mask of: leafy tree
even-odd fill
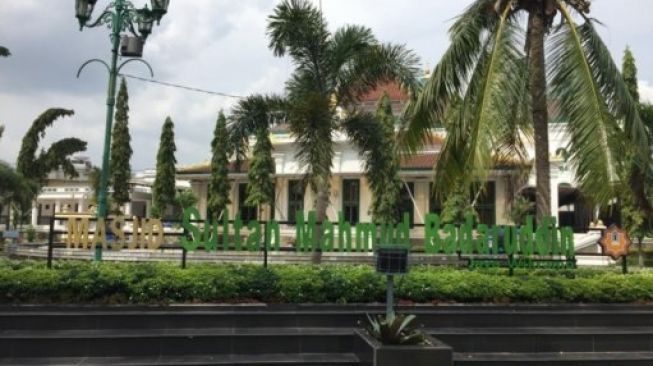
[[[11,55],[10,51],[5,47],[1,46],[0,47],[0,57],[7,57]]]
[[[220,110],[214,131],[214,136],[211,144],[212,148],[211,173],[211,179],[209,183],[208,196],[208,209],[211,216],[216,219],[221,217],[230,201],[229,197],[230,191],[230,184],[228,176],[229,170],[229,138],[227,130],[227,122],[224,113]]]
[[[642,244],[643,238],[651,233],[651,219],[647,216],[647,212],[651,207],[651,186],[653,182],[646,170],[637,165],[637,157],[635,149],[627,145],[623,149],[623,155],[626,156],[625,162],[618,167],[618,173],[624,187],[619,190],[622,224],[630,237],[637,240],[638,244],[639,266],[644,267]],[[626,48],[623,59],[622,74],[631,95],[635,101],[639,103],[639,96],[637,76],[637,69],[634,57],[630,49]],[[642,119],[646,123],[645,115],[642,115]],[[652,126],[648,124],[649,132]]]
[[[98,166],[93,166],[90,171],[88,175],[89,184],[90,184],[93,194],[91,198],[90,203],[96,207],[96,210],[99,202],[99,195],[101,175],[101,170]],[[107,207],[111,207],[113,198],[109,195],[107,198]]]
[[[534,207],[534,203],[525,197],[520,195],[514,199],[510,208],[509,215],[511,220],[515,225],[520,226],[524,223],[524,220]]]
[[[128,96],[127,85],[123,77],[120,87],[117,98],[115,118],[115,123],[113,128],[110,165],[111,179],[113,190],[112,199],[116,205],[118,210],[126,203],[130,201],[130,190],[131,168],[130,161],[132,154],[132,149],[130,143],[130,134],[128,124],[129,115]]]
[[[444,118],[452,102],[461,97],[463,102],[457,117],[451,121],[436,169],[436,190],[445,196],[457,187],[456,180],[463,176],[463,184],[469,186],[478,181],[485,181],[490,170],[506,151],[526,155],[516,139],[532,127],[534,131],[537,215],[538,220],[550,213],[550,176],[548,130],[549,117],[547,95],[552,97],[558,118],[565,120],[570,139],[569,150],[581,190],[598,203],[605,203],[615,197],[613,162],[622,157],[614,153],[613,146],[626,142],[636,147],[637,154],[642,163],[650,158],[644,126],[637,111],[637,105],[605,45],[595,30],[594,22],[589,16],[590,0],[475,0],[457,19],[450,29],[451,44],[436,67],[419,97],[407,108],[410,119],[403,138],[408,147],[415,149],[422,145],[433,127]],[[559,14],[560,24],[553,24]]]
[[[195,194],[191,189],[185,189],[177,193],[176,200],[177,205],[182,211],[186,209],[191,207],[195,207],[198,201],[198,197]]]
[[[60,117],[73,115],[74,111],[57,108],[51,108],[42,113],[34,122],[23,138],[21,148],[17,160],[16,169],[18,173],[32,181],[40,188],[47,176],[49,172],[61,168],[66,175],[72,177],[76,177],[77,173],[70,159],[72,155],[86,150],[87,143],[77,138],[66,138],[53,143],[47,150],[43,150],[37,155],[40,140],[45,134],[45,129],[53,124],[55,120]]]
[[[176,172],[175,167],[176,162],[175,154],[176,148],[174,138],[174,124],[170,117],[167,117],[163,125],[157,157],[156,174],[153,189],[153,200],[152,217],[164,217],[167,205],[174,205],[176,195],[175,176]]]
[[[638,83],[637,74],[638,72],[634,56],[631,51],[629,47],[627,47],[624,52],[624,55],[622,63],[622,75],[627,87],[630,94],[635,101],[635,102],[639,103],[640,99],[638,88]]]
[[[16,172],[16,170],[3,161],[0,161],[0,213],[6,206],[8,210],[6,228],[9,229],[10,222],[9,218],[12,212],[17,210],[31,203],[31,198],[36,195],[37,187],[32,183]],[[4,126],[0,124],[0,139],[4,131]]]
[[[459,184],[456,188],[444,201],[442,208],[441,219],[443,224],[453,223],[454,224],[459,225],[465,222],[467,216],[471,216],[475,219],[478,219],[478,215],[472,204],[469,190],[463,185]]]
[[[1,138],[4,132],[5,127],[3,126],[5,125],[0,125],[0,138]]]
[[[371,211],[374,221],[378,223],[393,223],[397,218],[397,214],[402,182],[399,177],[399,156],[396,141],[395,127],[397,120],[393,114],[390,100],[386,92],[378,101],[375,119],[367,119],[363,122],[359,121],[357,125],[346,125],[350,137],[364,152],[365,164],[364,168],[366,177],[372,192],[372,204]]]
[[[256,130],[256,141],[253,148],[252,157],[248,171],[248,179],[246,204],[254,206],[258,206],[260,211],[262,205],[269,204],[273,201],[274,195],[275,185],[273,176],[275,172],[275,162],[272,156],[273,149],[269,134],[269,128],[263,127]]]
[[[379,82],[394,80],[412,95],[416,95],[419,87],[417,57],[403,46],[380,43],[369,28],[353,25],[344,26],[331,33],[321,12],[308,0],[284,0],[274,10],[268,21],[269,48],[279,57],[287,55],[292,59],[295,69],[286,85],[287,105],[286,116],[291,132],[297,140],[297,158],[307,175],[307,180],[316,196],[315,207],[317,222],[321,224],[326,218],[332,172],[331,168],[334,154],[333,136],[335,132],[364,125],[375,119],[373,115],[359,111],[354,108],[360,97],[376,87]],[[312,259],[318,263],[321,258],[319,248]],[[317,230],[317,243],[321,240],[322,230]],[[348,111],[344,117],[339,114],[338,110]]]
[[[285,101],[279,97],[273,96],[252,95],[240,101],[234,109],[229,128],[230,144],[235,151],[236,161],[239,162],[245,158],[249,148],[249,138],[254,134],[255,140],[249,166],[246,204],[259,207],[259,212],[263,205],[273,203],[275,185],[274,181],[275,167],[275,162],[272,156],[273,147],[270,138],[270,125],[277,122],[284,117]]]
[[[18,173],[14,169],[4,162],[0,161],[0,213],[6,206],[8,209],[8,219],[12,211],[19,211],[24,212],[29,209],[32,199],[36,194],[38,190],[34,182],[30,181]],[[9,219],[5,226],[9,229]]]

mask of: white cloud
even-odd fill
[[[75,109],[76,116],[59,121],[47,134],[46,143],[65,136],[78,136],[90,142],[88,154],[97,165],[100,161],[104,133],[106,73],[99,65],[89,66],[80,79],[75,79],[76,68],[87,58],[108,58],[109,49],[108,30],[104,27],[79,32],[71,0],[49,1],[24,0],[20,1],[0,1],[0,24],[1,44],[11,49],[13,57],[0,60],[0,122],[8,127],[0,143],[0,159],[14,162],[23,135],[35,117],[48,107],[59,106]],[[153,66],[156,79],[203,89],[242,95],[253,93],[280,93],[292,67],[288,60],[275,58],[267,48],[266,19],[279,0],[174,0],[160,25],[155,27],[145,47],[144,58]],[[208,158],[211,136],[217,113],[221,109],[229,110],[235,100],[128,79],[130,98],[130,122],[134,151],[132,163],[135,169],[153,167],[162,123],[169,114],[175,123],[178,162],[186,164]],[[433,67],[448,44],[447,28],[470,1],[437,0],[428,2],[421,0],[322,0],[325,15],[332,29],[347,24],[361,24],[371,27],[380,40],[407,44],[427,63]],[[645,21],[645,16],[653,11],[653,1],[623,0],[624,5],[609,1],[593,2],[593,14],[606,24],[600,31],[618,61],[626,44],[631,46],[639,65],[653,65],[653,50],[648,46],[653,29],[653,23]],[[640,88],[643,98],[653,101],[653,86],[643,81]],[[124,72],[141,76],[148,75],[143,66],[133,63]],[[640,67],[640,80],[653,80],[653,69]],[[109,0],[99,0],[96,9],[96,16]],[[139,8],[146,0],[132,0]]]
[[[639,87],[640,99],[642,102],[653,103],[653,85],[647,81],[639,81],[638,86]]]

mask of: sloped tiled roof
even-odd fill
[[[360,102],[376,102],[383,96],[384,92],[387,92],[390,100],[397,101],[407,101],[409,97],[407,93],[403,90],[400,87],[396,82],[386,82],[378,85],[375,89],[364,95],[360,98]]]
[[[400,166],[402,170],[418,170],[433,169],[439,158],[439,154],[434,152],[432,153],[425,153],[402,157],[401,161]]]

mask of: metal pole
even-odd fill
[[[394,304],[394,286],[393,275],[387,275],[387,282],[386,305],[386,318],[389,318],[394,316],[393,304]]]
[[[266,268],[267,270],[268,264],[268,244],[267,246],[268,240],[267,225],[267,221],[263,223],[264,225],[264,240],[263,244],[264,250],[264,268]]]
[[[625,255],[621,257],[622,259],[622,274],[627,274],[628,272],[627,256]]]
[[[49,229],[48,247],[47,258],[47,268],[50,269],[52,268],[53,247],[54,229],[54,216],[50,216]]]
[[[104,145],[100,187],[98,197],[98,205],[97,218],[107,218],[107,192],[109,169],[110,148],[115,101],[115,96],[117,73],[117,66],[118,50],[120,42],[120,32],[122,28],[124,5],[125,0],[115,0],[115,15],[112,19],[111,26],[111,34],[112,50],[111,63],[109,73],[109,81],[106,104],[107,104]],[[102,255],[102,248],[96,246],[94,259],[100,262]]]

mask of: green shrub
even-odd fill
[[[25,231],[26,237],[28,242],[30,243],[34,243],[36,238],[36,231],[34,227],[30,225],[27,228]]]
[[[55,261],[52,270],[47,269],[44,262],[31,260],[17,261],[0,258],[0,303],[138,303],[209,302],[223,303],[246,302],[297,303],[361,303],[382,302],[385,298],[385,277],[376,273],[372,266],[358,265],[273,265],[268,270],[258,265],[232,265],[198,264],[182,269],[175,263],[126,263],[63,261]],[[414,266],[406,276],[397,276],[395,280],[396,299],[419,303],[458,302],[504,303],[513,302],[529,303],[544,302],[628,303],[653,301],[653,271],[643,271],[623,276],[614,269],[585,269],[576,271],[518,270],[511,278],[505,269],[486,269],[470,270],[447,267]]]

